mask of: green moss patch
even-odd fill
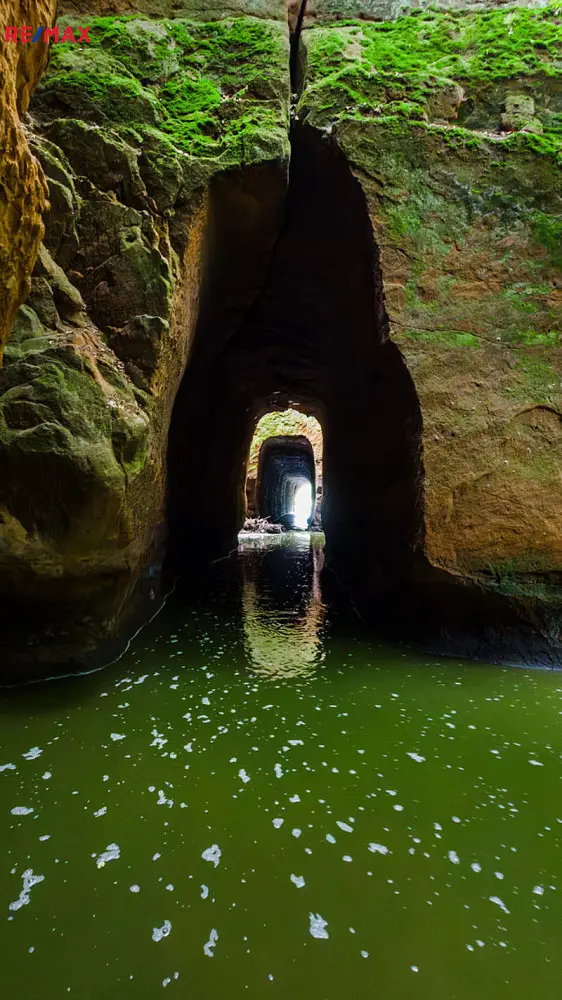
[[[74,117],[130,134],[133,129],[141,143],[147,136],[192,157],[220,161],[222,166],[288,155],[288,111],[289,95],[288,40],[284,25],[249,17],[210,23],[182,21],[149,21],[135,16],[93,18],[91,45],[80,47],[53,46],[50,69],[43,79],[35,100],[36,107],[46,115]]]
[[[347,118],[393,117],[428,123],[453,122],[490,132],[513,132],[505,113],[511,107],[525,106],[527,114],[519,123],[524,129],[520,143],[537,152],[560,156],[562,93],[557,85],[562,69],[562,32],[558,5],[536,10],[519,7],[481,12],[424,11],[383,23],[342,22],[306,30],[306,89],[301,104],[301,113],[335,121]]]

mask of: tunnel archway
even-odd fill
[[[310,441],[304,436],[287,436],[268,437],[261,445],[259,457],[256,495],[258,516],[270,520],[274,523],[281,523],[290,528],[306,528],[312,519],[315,505],[316,477],[314,454]],[[307,511],[303,502],[308,499]]]
[[[293,513],[297,507],[297,523],[291,522],[285,526],[303,529],[307,526],[320,528],[323,490],[323,431],[315,415],[293,408],[283,410],[271,410],[263,415],[257,422],[254,429],[247,462],[245,487],[246,515],[249,521],[256,518],[266,518],[273,522],[285,512]],[[279,439],[278,444],[284,452],[295,450],[299,453],[290,462],[294,476],[289,495],[282,510],[275,508],[264,494],[264,471],[268,462],[268,451],[274,439]],[[277,487],[281,488],[284,480],[289,482],[291,468],[285,467],[286,475],[277,479]]]
[[[378,253],[363,191],[337,145],[308,126],[293,127],[292,158],[283,221],[270,249],[261,290],[233,317],[232,302],[245,299],[239,292],[226,300],[220,313],[215,290],[226,286],[224,249],[217,256],[220,282],[211,266],[191,358],[174,406],[169,448],[169,523],[172,549],[181,562],[195,558],[212,559],[232,549],[245,516],[246,464],[255,425],[265,412],[295,407],[318,418],[324,435],[324,498],[322,515],[327,557],[352,592],[376,600],[376,593],[391,590],[409,577],[423,550],[423,481],[421,412],[413,381],[398,348],[390,339]],[[214,202],[212,246],[221,247],[221,226],[229,235],[241,188],[250,181],[243,171],[233,171],[231,203],[224,174]],[[255,254],[248,263],[248,289],[255,288]],[[238,284],[245,276],[239,256],[235,265]]]

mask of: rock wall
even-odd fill
[[[435,3],[430,4],[422,0],[352,0],[307,0],[306,11],[306,25],[313,22],[324,23],[352,19],[367,21],[386,21],[395,19],[416,11],[423,11],[429,9],[443,11],[472,11],[484,12],[498,8],[521,6],[534,9],[547,7],[550,0],[517,0],[513,2],[509,0],[439,0]]]
[[[45,239],[31,279],[31,293],[17,315],[0,373],[0,587],[5,599],[21,596],[28,607],[53,602],[46,621],[56,659],[61,637],[51,618],[67,602],[80,604],[68,613],[66,631],[77,617],[98,618],[97,637],[112,631],[139,579],[158,561],[164,529],[167,437],[174,398],[187,361],[198,314],[203,274],[204,236],[210,230],[209,195],[214,176],[238,167],[245,172],[241,216],[249,234],[249,252],[260,256],[260,267],[266,265],[265,249],[251,229],[263,223],[259,171],[272,169],[281,199],[287,183],[289,90],[287,24],[242,17],[214,24],[194,22],[106,18],[94,19],[91,45],[56,45],[31,109],[32,147],[47,177],[50,210],[45,217]]]
[[[281,21],[285,24],[287,20],[286,0],[229,0],[225,4],[224,0],[109,0],[67,0],[63,0],[59,5],[59,13],[70,16],[87,15],[90,20],[92,15],[103,16],[119,14],[141,14],[156,18],[195,19],[208,22],[242,16],[249,16]]]
[[[3,39],[0,48],[0,91],[2,95],[2,106],[0,110],[0,226],[0,366],[5,341],[11,329],[16,311],[29,290],[29,278],[43,233],[42,214],[46,206],[46,188],[41,169],[36,159],[31,154],[22,122],[33,91],[46,65],[48,57],[48,44],[35,44],[5,43]],[[0,0],[0,22],[3,31],[5,25],[52,25],[54,18],[57,0]]]
[[[418,13],[391,23],[312,27],[304,32],[305,79],[297,116],[339,145],[351,163],[365,193],[378,246],[392,338],[399,345],[413,377],[422,406],[426,479],[426,554],[433,565],[511,586],[533,587],[537,574],[559,572],[562,565],[562,422],[562,351],[559,344],[562,315],[562,189],[560,132],[562,93],[560,87],[561,31],[558,7],[541,10],[503,9],[480,14]]]

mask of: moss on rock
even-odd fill
[[[146,134],[167,139],[173,147],[187,155],[217,161],[217,167],[288,156],[288,103],[289,99],[288,36],[285,25],[249,17],[206,23],[178,20],[152,22],[135,16],[92,18],[92,44],[85,49],[54,48],[51,66],[40,87],[36,102],[38,108],[46,114],[64,107],[68,116],[107,126],[116,131],[134,129],[141,141]]]

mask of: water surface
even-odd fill
[[[303,535],[244,539],[241,559],[220,564],[192,605],[179,591],[117,664],[97,674],[9,691],[1,694],[0,777],[0,905],[3,915],[1,996],[28,1000],[154,998],[164,989],[187,1000],[390,998],[394,1000],[526,1000],[530,991],[558,997],[562,975],[561,832],[562,676],[554,673],[498,668],[427,657],[368,639],[359,627],[338,621],[321,596],[321,540]]]

